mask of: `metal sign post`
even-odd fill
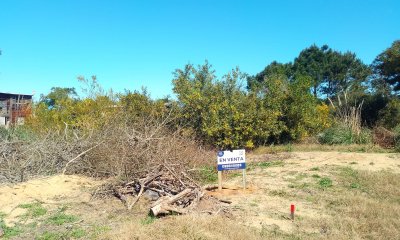
[[[245,152],[244,148],[239,150],[225,151],[219,151],[217,156],[218,170],[218,189],[222,191],[222,171],[227,170],[237,170],[242,169],[243,177],[243,189],[247,188],[246,187],[246,171]]]
[[[218,171],[218,190],[222,190],[222,171]]]
[[[242,170],[243,174],[243,189],[246,189],[246,169],[244,169]]]

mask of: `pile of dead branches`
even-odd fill
[[[396,134],[390,131],[383,127],[375,127],[373,131],[373,142],[381,147],[386,148],[393,148],[395,147],[396,139]]]
[[[198,202],[203,195],[200,186],[188,175],[184,166],[179,164],[174,164],[164,163],[158,165],[152,170],[142,174],[135,180],[117,186],[113,186],[112,193],[122,201],[126,206],[129,211],[131,209],[143,194],[146,198],[153,201],[150,211],[155,216],[171,213],[171,212],[183,214],[195,207]]]
[[[194,140],[184,136],[179,129],[172,130],[167,126],[170,121],[168,114],[165,118],[153,118],[149,117],[128,121],[130,118],[119,115],[102,128],[92,131],[82,130],[73,126],[66,126],[65,131],[55,132],[50,132],[46,135],[38,136],[30,140],[23,140],[16,138],[9,138],[0,142],[0,178],[8,182],[24,181],[33,177],[59,173],[66,174],[80,174],[93,177],[116,180],[107,182],[107,193],[118,197],[130,210],[143,195],[154,201],[150,207],[152,214],[156,216],[173,212],[178,213],[184,213],[194,207],[202,196],[202,192],[198,183],[200,179],[198,168],[214,163],[214,155],[209,151],[205,150]]]

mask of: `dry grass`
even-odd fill
[[[274,166],[260,164],[248,171],[248,183],[252,190],[245,192],[232,191],[221,197],[232,201],[230,207],[231,211],[222,215],[213,215],[194,213],[184,216],[173,216],[157,219],[146,216],[147,211],[144,205],[139,205],[128,213],[116,199],[97,200],[92,202],[69,204],[68,214],[74,214],[85,221],[77,223],[74,229],[84,229],[86,234],[82,239],[308,239],[398,239],[400,232],[400,155],[391,154],[324,153],[311,152],[309,153],[292,153],[290,158],[284,160],[282,164]],[[32,239],[32,236],[39,236],[41,232],[38,228],[18,234],[15,239]],[[288,219],[290,203],[296,203],[296,217],[294,223]],[[226,179],[227,185],[240,186],[241,176]],[[69,194],[63,200],[63,204],[76,199],[71,196],[79,196],[77,189],[75,194]],[[27,189],[20,185],[11,191],[26,193]],[[59,235],[65,231],[65,225],[51,231]],[[26,188],[36,189],[37,185],[28,181]],[[59,206],[45,205],[50,213]],[[34,221],[46,228],[46,223],[38,218]],[[51,198],[47,193],[44,202],[49,202]],[[329,179],[332,184],[324,184],[323,179]],[[108,229],[99,233],[97,228]],[[372,158],[375,164],[369,165]],[[89,224],[97,224],[90,228]],[[19,194],[16,201],[20,199]]]
[[[193,215],[186,216],[174,216],[163,219],[156,220],[152,223],[147,224],[142,222],[133,220],[116,231],[110,232],[101,239],[129,240],[134,239],[205,239],[229,239],[233,240],[252,239],[262,239],[262,236],[258,230],[238,225],[235,221],[219,216]]]
[[[234,214],[232,219],[219,216],[193,215],[185,216],[176,216],[165,219],[160,219],[148,224],[144,225],[138,221],[132,221],[123,225],[120,229],[111,233],[104,238],[123,239],[397,239],[400,234],[400,185],[400,174],[387,171],[377,171],[373,172],[344,167],[331,166],[323,169],[312,171],[320,174],[326,178],[332,179],[334,185],[326,187],[320,187],[317,179],[302,173],[300,177],[290,181],[300,181],[307,184],[297,184],[295,188],[290,190],[284,188],[279,191],[283,194],[274,194],[273,198],[278,202],[286,202],[290,199],[296,199],[297,203],[304,202],[303,208],[294,224],[287,220],[283,220],[279,217],[274,220],[288,223],[288,229],[275,225],[271,214],[274,210],[263,205],[257,206],[265,201],[266,206],[273,206],[271,200],[264,199],[260,196],[250,196],[246,197],[248,207],[243,209],[241,214]],[[257,227],[249,223],[255,220],[251,217],[253,211],[258,211],[261,207],[261,212],[255,214],[263,223]],[[305,209],[308,204],[312,209]],[[284,169],[292,166],[281,166]],[[261,214],[266,214],[264,219]],[[270,171],[265,169],[261,171]],[[308,212],[313,214],[304,214]]]
[[[319,229],[320,234],[314,235],[304,235],[304,233],[299,233],[299,237],[315,238],[315,239],[323,237],[327,239],[397,239],[400,234],[400,201],[400,175],[394,173],[383,171],[378,172],[356,171],[348,167],[339,169],[334,176],[337,183],[332,189],[318,192],[313,202],[324,207],[323,211],[325,217],[311,219],[307,219],[301,224],[300,228],[306,229],[312,227]]]
[[[298,144],[278,145],[264,146],[257,148],[253,151],[253,154],[273,154],[283,152],[312,152],[316,151],[337,152],[357,152],[378,153],[388,153],[395,151],[392,149],[386,149],[382,148],[377,145],[368,144],[362,145],[363,144],[341,145],[327,145],[315,143],[313,144]]]

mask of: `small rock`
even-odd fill
[[[150,190],[146,190],[143,195],[143,196],[149,200],[154,201],[156,201],[159,197],[158,193],[156,191]]]

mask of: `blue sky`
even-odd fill
[[[314,43],[318,45],[326,44],[335,49],[342,51],[351,50],[366,63],[370,64],[374,58],[395,40],[400,38],[400,1],[370,0],[302,0],[260,1],[164,0],[121,1],[101,0],[35,0],[24,1],[16,0],[0,0],[0,48],[2,52],[0,59],[0,91],[5,92],[31,93],[35,90],[36,96],[49,91],[52,86],[80,88],[76,78],[80,74],[89,77],[96,74],[100,83],[106,88],[112,88],[117,91],[140,89],[141,86],[146,86],[154,98],[162,97],[172,93],[172,72],[177,68],[182,68],[187,63],[201,64],[207,59],[214,67],[220,76],[238,65],[242,71],[252,74],[259,72],[273,60],[284,62],[292,61],[300,51]]]

